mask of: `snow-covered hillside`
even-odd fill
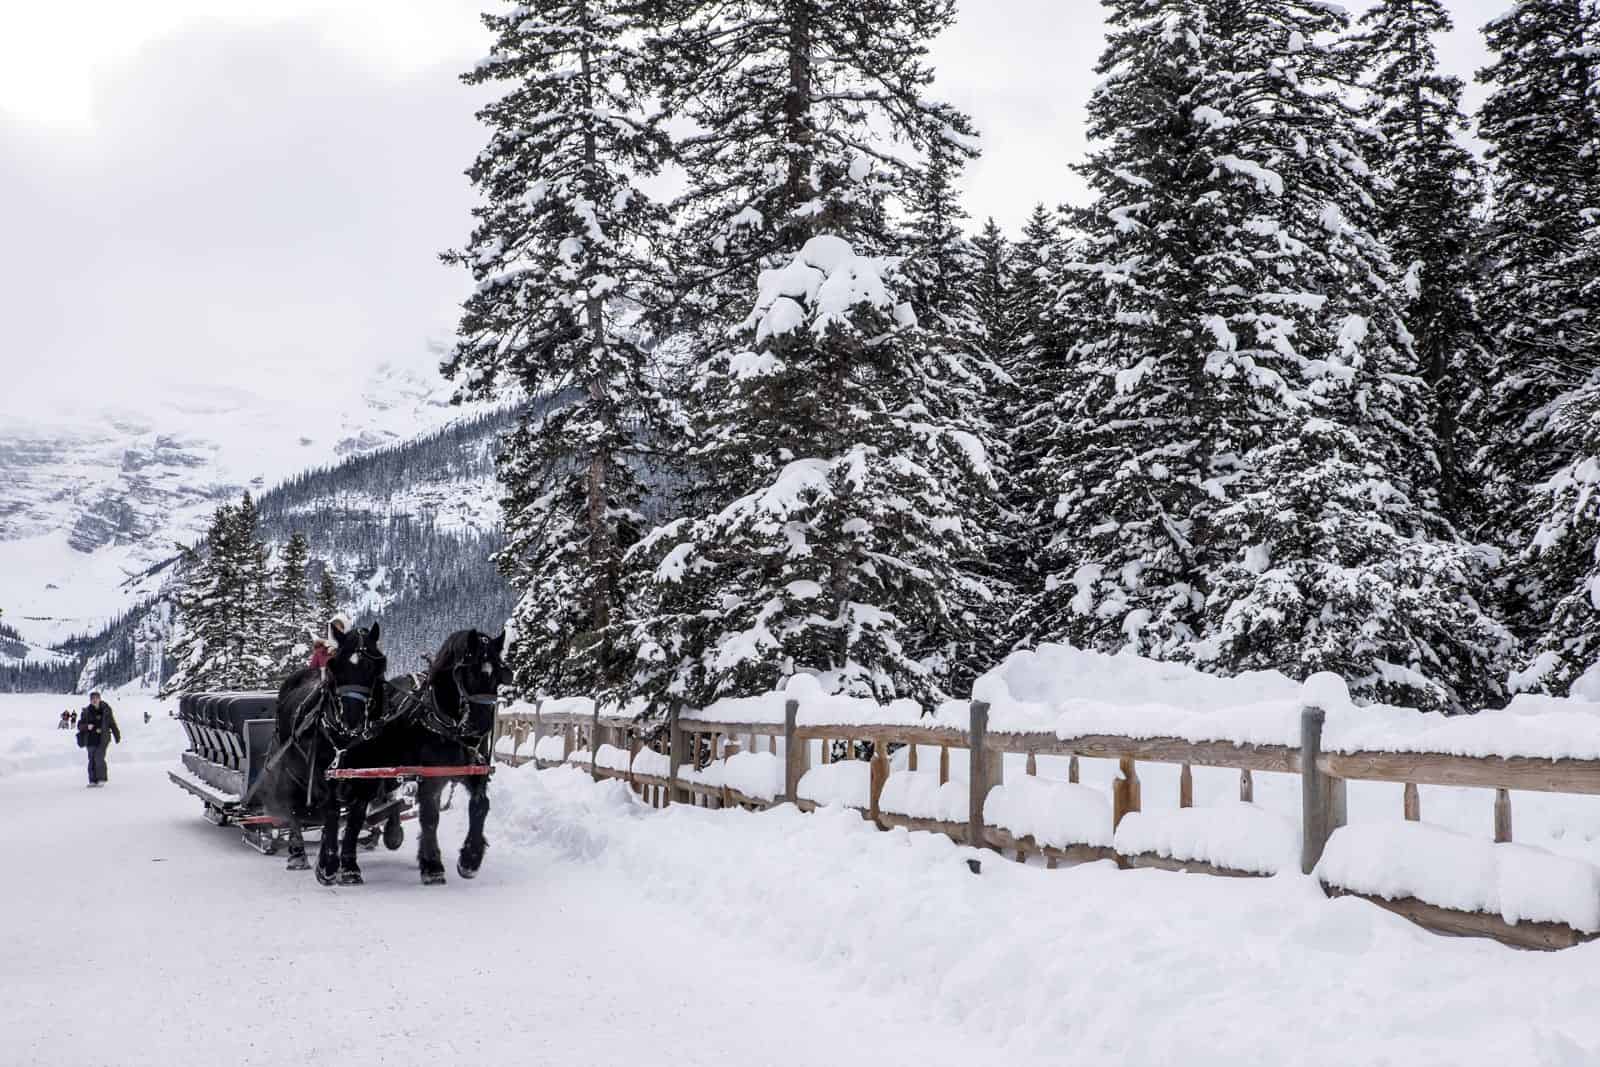
[[[421,436],[471,412],[448,405],[449,387],[429,368],[392,363],[375,368],[355,397],[308,383],[304,403],[289,411],[237,389],[196,387],[166,396],[157,408],[137,411],[95,407],[39,415],[22,424],[11,419],[0,432],[0,604],[6,619],[28,641],[45,646],[94,629],[154,591],[163,576],[150,570],[173,556],[173,543],[193,541],[218,503],[245,488],[262,489],[294,474]]]

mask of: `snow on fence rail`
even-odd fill
[[[1314,704],[1251,710],[1232,725],[1243,729],[1156,717],[1172,734],[1153,732],[1148,718],[1122,733],[1103,712],[1079,716],[1092,733],[1059,721],[1053,729],[1003,729],[993,721],[991,703],[947,704],[925,718],[914,708],[829,697],[791,687],[789,694],[722,703],[709,712],[673,715],[665,725],[599,714],[591,702],[568,700],[501,713],[495,743],[497,759],[546,767],[578,762],[596,778],[621,778],[655,807],[676,803],[759,809],[788,801],[807,811],[824,804],[847,804],[881,827],[941,832],[954,840],[1016,856],[1041,855],[1049,864],[1106,859],[1126,868],[1148,867],[1232,876],[1272,875],[1297,865],[1332,895],[1357,895],[1439,932],[1487,936],[1520,947],[1563,948],[1600,936],[1600,867],[1512,842],[1511,789],[1600,796],[1600,744],[1582,757],[1559,754],[1572,743],[1535,732],[1531,753],[1520,753],[1503,737],[1452,745],[1470,732],[1424,715],[1426,729],[1383,730]],[[1493,844],[1422,823],[1418,785],[1466,786],[1495,791]],[[1346,784],[1349,780],[1402,784],[1403,823],[1346,826]],[[1300,776],[1299,822],[1254,805],[1256,772]],[[1140,763],[1178,766],[1178,810],[1143,811]],[[1194,767],[1237,771],[1239,805],[1194,808]],[[1118,766],[1109,796],[1079,783],[1080,760],[1111,760]],[[1036,776],[1040,757],[1065,758],[1066,782]],[[1005,755],[1025,758],[1023,776],[1006,779]],[[1281,726],[1284,711],[1299,729],[1293,740]],[[1424,750],[1418,740],[1431,734],[1443,750]],[[1027,722],[1029,717],[1007,716],[1006,726]]]

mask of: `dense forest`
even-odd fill
[[[1461,109],[1463,79],[1441,68],[1435,45],[1452,24],[1441,0],[1384,0],[1356,18],[1317,0],[1103,0],[1108,32],[1089,106],[1088,203],[1039,208],[1020,236],[967,218],[958,178],[981,150],[973,119],[938,98],[929,44],[955,21],[952,0],[631,3],[624,0],[554,0],[485,14],[494,49],[463,78],[497,93],[478,113],[488,140],[467,171],[480,199],[465,244],[445,257],[473,278],[447,372],[467,399],[567,388],[574,403],[522,417],[502,453],[508,576],[518,591],[513,659],[524,692],[598,693],[663,707],[763,691],[804,670],[839,692],[932,701],[961,691],[1010,649],[1050,640],[1189,663],[1215,673],[1336,671],[1359,699],[1454,711],[1501,704],[1518,690],[1566,693],[1600,648],[1600,5],[1590,0],[1525,0],[1483,29],[1493,62],[1475,75],[1488,92],[1474,126]],[[666,514],[650,510],[642,469],[682,485]],[[1463,146],[1470,129],[1488,146],[1481,161]]]

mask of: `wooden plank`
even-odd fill
[[[883,829],[902,828],[912,831],[941,833],[958,843],[966,843],[970,826],[963,823],[913,817],[899,813],[880,811],[875,821]]]
[[[1239,771],[1239,800],[1244,803],[1253,803],[1253,772],[1247,768]]]
[[[940,785],[949,784],[950,764],[949,750],[948,746],[940,746],[939,777],[939,781]]]
[[[1035,753],[1030,750],[1027,754],[1025,769],[1025,773],[1029,776],[1037,776],[1037,763]]]
[[[1049,733],[993,733],[993,746],[1009,753],[1025,753],[1031,750],[1042,755],[1111,759],[1132,758],[1140,762],[1155,762],[1285,773],[1299,773],[1299,750],[1289,746],[1239,745],[1227,741],[1193,742],[1171,737],[1133,738],[1108,735],[1089,735],[1060,739]]]
[[[1507,843],[1512,841],[1512,814],[1510,793],[1506,788],[1496,789],[1494,812],[1495,842],[1500,843]]]
[[[701,733],[720,733],[778,737],[784,736],[784,723],[722,722],[699,720],[685,716],[679,721],[684,729]]]
[[[1126,868],[1156,869],[1168,871],[1237,878],[1248,878],[1267,877],[1257,872],[1246,871],[1193,860],[1179,860],[1146,852],[1119,857]]]
[[[1082,844],[1074,844],[1064,847],[1040,845],[1032,835],[1015,836],[1008,830],[987,824],[984,828],[986,839],[991,846],[1001,850],[1014,850],[1042,855],[1051,863],[1080,863],[1101,860],[1117,860],[1118,856],[1111,847]]]
[[[1600,760],[1459,757],[1440,754],[1358,752],[1354,753],[1325,753],[1319,758],[1325,773],[1345,779],[1567,793],[1600,796]]]
[[[1403,792],[1403,801],[1404,817],[1406,821],[1415,822],[1420,821],[1420,797],[1417,785],[1412,782],[1405,782]]]
[[[798,727],[800,737],[807,740],[839,740],[850,739],[901,744],[915,743],[933,745],[945,744],[955,747],[966,747],[968,743],[967,731],[953,728],[909,725],[854,725],[846,724],[824,725],[813,724]]]
[[[1331,897],[1349,896],[1362,899],[1403,917],[1432,932],[1452,936],[1487,937],[1513,947],[1548,951],[1572,947],[1595,939],[1597,935],[1582,932],[1560,923],[1536,922],[1508,923],[1499,915],[1442,908],[1411,897],[1388,899],[1373,895],[1353,892],[1324,884],[1324,891]]]
[[[918,769],[918,748],[917,743],[913,742],[908,745],[907,760],[907,769],[911,772],[916,772]]]
[[[1181,767],[1179,787],[1179,807],[1184,809],[1193,807],[1193,780],[1191,766],[1187,761]]]
[[[1074,754],[1070,756],[1068,778],[1069,783],[1077,785],[1080,781],[1080,768],[1078,755]]]

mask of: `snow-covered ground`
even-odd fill
[[[934,835],[875,831],[850,812],[649,810],[617,783],[593,784],[577,770],[498,770],[488,858],[479,880],[427,891],[417,884],[411,852],[364,854],[365,888],[324,890],[199,819],[198,805],[164,780],[182,740],[171,721],[139,722],[140,698],[116,698],[128,743],[111,751],[111,787],[88,791],[70,736],[50,727],[63,697],[0,698],[0,801],[13,868],[0,893],[0,1060],[22,1064],[280,1062],[341,1056],[346,1062],[678,1064],[966,1063],[1522,1065],[1572,1067],[1600,1062],[1600,944],[1544,955],[1431,935],[1358,899],[1329,900],[1298,874],[1247,882],[1091,865],[1052,871],[986,856],[977,877],[962,862],[975,854]],[[452,850],[462,831],[460,805],[446,816],[442,836]],[[35,746],[26,768],[14,757],[22,740]]]

